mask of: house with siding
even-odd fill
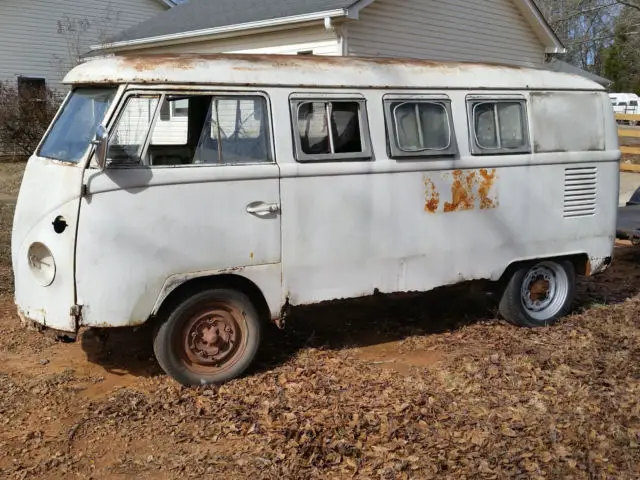
[[[148,19],[92,47],[94,54],[113,53],[216,53],[223,52],[406,57],[437,60],[484,61],[523,66],[542,67],[550,55],[563,52],[564,48],[532,0],[268,0],[191,0],[186,3]]]
[[[56,89],[60,87],[60,81],[66,72],[92,44],[102,42],[111,36],[170,9],[181,2],[175,0],[0,0],[0,81],[15,87],[40,87],[46,85]]]

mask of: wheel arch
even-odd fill
[[[570,261],[573,265],[577,275],[591,276],[591,263],[588,254],[584,253],[550,256],[537,257],[528,259],[516,260],[508,265],[500,276],[498,282],[502,286],[506,285],[516,270],[523,266],[528,265],[533,266],[535,263],[543,261]]]
[[[175,279],[166,283],[154,307],[151,318],[166,318],[169,313],[187,298],[203,291],[215,288],[223,288],[236,290],[246,295],[253,304],[262,322],[268,323],[271,319],[270,309],[264,294],[257,284],[245,276],[228,273],[222,273],[186,278]]]

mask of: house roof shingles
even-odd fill
[[[121,42],[168,35],[260,21],[349,8],[358,0],[200,0],[190,0],[189,2],[179,5],[166,12],[161,13],[108,39],[108,43]]]

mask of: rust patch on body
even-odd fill
[[[441,202],[441,195],[435,183],[428,177],[424,176],[425,196],[425,202],[424,211],[430,213],[448,213],[460,211],[467,211],[477,209],[484,210],[498,208],[497,196],[494,190],[494,186],[498,176],[496,169],[471,169],[469,170],[455,170],[451,172],[443,172],[441,177],[445,182],[446,188],[451,190],[450,200]]]
[[[436,213],[439,207],[440,201],[440,196],[432,180],[428,178],[424,179],[425,189],[425,204],[424,211],[431,213]]]
[[[453,180],[451,188],[451,202],[446,202],[444,205],[444,211],[447,213],[456,211],[473,210],[475,201],[474,190],[474,186],[476,182],[476,171],[465,172],[456,169],[452,174],[453,176]]]
[[[194,60],[198,57],[173,55],[158,55],[132,56],[122,55],[123,58],[126,64],[139,72],[154,70],[159,67],[165,67],[183,70],[188,70],[194,68]]]
[[[482,209],[492,209],[497,207],[497,200],[493,197],[489,196],[493,188],[497,175],[496,169],[489,170],[485,169],[480,169],[481,182],[479,187],[480,207]]]

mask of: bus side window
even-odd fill
[[[524,100],[498,100],[488,99],[468,101],[468,107],[470,123],[471,141],[470,147],[472,155],[486,155],[524,153],[530,153],[526,110]]]
[[[194,163],[219,164],[251,164],[271,162],[267,106],[265,98],[258,96],[229,96],[227,97],[215,97],[209,109],[196,149]]]
[[[346,100],[332,99],[330,100],[312,100],[292,101],[291,106],[292,120],[294,128],[294,141],[297,161],[324,161],[355,160],[367,160],[372,157],[365,105],[364,100]]]
[[[451,112],[451,101],[444,96],[436,98],[417,98],[404,95],[390,95],[384,97],[384,105],[391,157],[395,158],[440,156],[458,154]]]
[[[218,96],[199,94],[168,93],[164,97],[160,112],[151,132],[146,163],[152,166],[168,166],[202,164],[247,164],[271,162],[267,107],[265,98],[258,96],[240,95]]]

